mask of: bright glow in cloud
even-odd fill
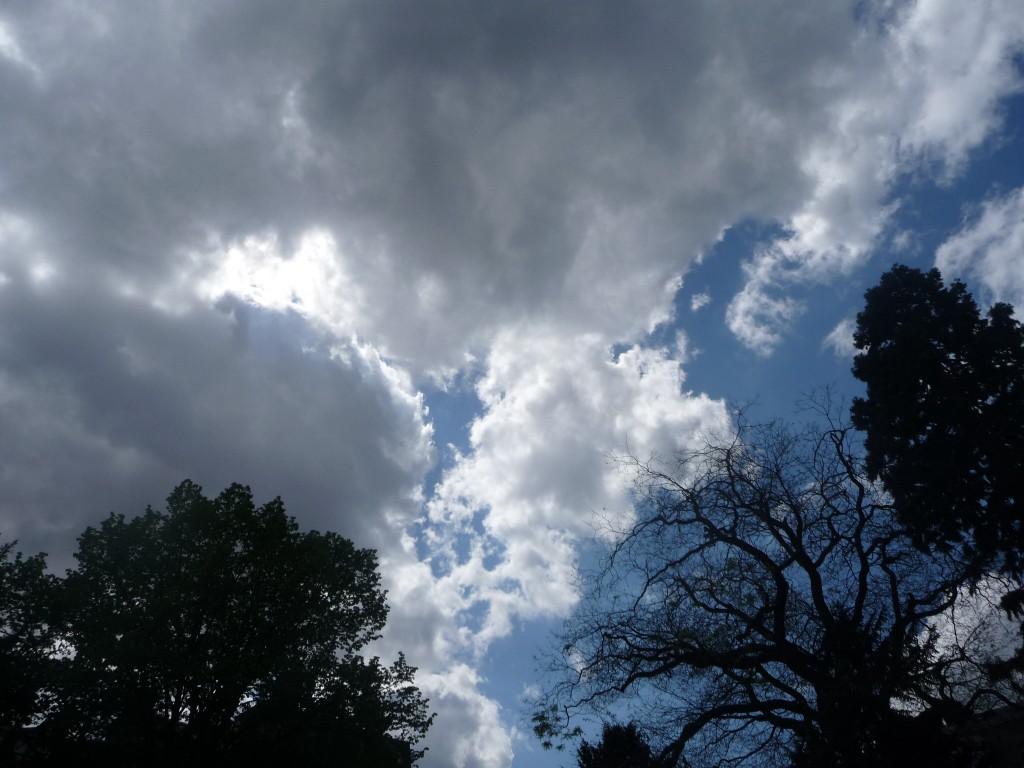
[[[215,253],[207,258],[216,266],[199,284],[199,294],[214,302],[229,292],[259,307],[280,311],[293,311],[344,339],[355,332],[359,316],[363,313],[366,300],[353,277],[346,271],[344,258],[330,233],[325,231],[310,231],[302,235],[294,252],[282,255],[279,241],[274,235],[250,236],[231,246],[222,253]]]
[[[0,16],[0,58],[6,59],[13,64],[26,70],[34,75],[38,75],[40,70],[25,54],[9,26],[5,22]]]
[[[575,564],[595,513],[629,516],[629,503],[608,454],[667,452],[728,418],[720,396],[688,392],[682,368],[714,367],[723,352],[697,330],[718,317],[698,310],[724,295],[728,328],[763,360],[738,359],[740,373],[758,367],[812,311],[833,280],[854,276],[901,210],[894,187],[903,176],[951,183],[1000,127],[1000,99],[1020,91],[1024,9],[1017,0],[822,3],[812,0],[646,4],[624,13],[620,2],[450,1],[396,10],[392,3],[292,4],[180,0],[170,14],[159,3],[38,1],[6,5],[0,24],[0,429],[0,477],[5,481],[0,529],[66,565],[77,533],[101,511],[138,511],[188,475],[215,491],[233,481],[250,482],[259,497],[280,494],[303,524],[334,528],[379,551],[393,606],[384,650],[404,649],[442,711],[426,766],[509,766],[516,717],[477,671],[489,648],[533,617],[558,617],[574,603]],[[938,262],[1023,305],[1020,263],[1023,192],[985,202],[976,218],[939,251]],[[753,220],[785,234],[754,246],[734,284],[713,282],[676,318],[675,301],[689,271],[729,228]],[[475,389],[457,424],[425,409],[422,390],[457,381]],[[461,444],[440,471],[434,441]],[[848,327],[840,324],[825,340],[839,354]]]

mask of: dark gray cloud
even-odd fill
[[[73,536],[111,510],[135,515],[149,502],[158,507],[173,484],[189,476],[215,493],[232,481],[248,483],[262,500],[279,494],[304,526],[337,529],[366,545],[378,546],[395,533],[383,519],[386,511],[409,520],[415,514],[419,480],[432,458],[419,404],[395,391],[376,362],[351,353],[347,362],[331,357],[326,341],[298,317],[262,311],[230,297],[213,308],[195,304],[157,311],[147,301],[113,296],[101,286],[56,275],[39,283],[15,276],[0,288],[0,368],[3,372],[0,412],[0,458],[5,490],[0,516],[5,534],[18,536],[26,548],[46,547],[65,559]]]
[[[633,287],[630,302],[669,279],[736,217],[781,215],[806,185],[797,152],[802,136],[820,128],[824,115],[814,108],[829,73],[848,48],[852,18],[839,5],[815,14],[796,13],[787,2],[758,4],[754,9],[699,2],[626,9],[619,4],[471,3],[454,1],[432,4],[402,3],[182,3],[156,10],[124,3],[24,4],[6,18],[11,33],[36,71],[6,63],[0,156],[8,182],[0,190],[0,205],[33,221],[64,260],[105,264],[151,286],[168,280],[191,253],[216,257],[218,248],[256,232],[276,232],[287,247],[310,226],[327,227],[344,246],[353,274],[375,294],[360,331],[420,367],[457,363],[464,347],[486,341],[480,334],[525,311],[551,313],[563,322],[639,330],[644,322],[589,309],[586,296],[593,269],[604,269]],[[424,282],[441,287],[448,312],[442,320],[422,298]]]

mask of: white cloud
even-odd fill
[[[775,285],[778,259],[762,253],[755,260],[744,263],[743,269],[747,279],[745,286],[730,302],[726,310],[726,322],[729,328],[746,346],[759,355],[768,357],[780,342],[793,321],[804,311],[804,307],[796,300],[785,295],[770,295],[769,291],[773,289],[778,294],[781,290]]]
[[[281,243],[274,234],[250,235],[240,242],[232,243],[225,251],[215,252],[205,257],[214,267],[199,280],[198,293],[214,302],[230,292],[257,306],[280,311],[293,311],[311,321],[329,329],[339,338],[348,338],[355,334],[360,316],[365,313],[367,299],[348,269],[343,256],[330,232],[313,230],[302,234],[293,253],[281,254]]]
[[[474,669],[464,664],[458,664],[441,674],[418,676],[417,682],[424,692],[431,697],[431,706],[435,708],[443,722],[460,723],[462,727],[432,730],[425,743],[429,750],[422,764],[425,768],[439,766],[452,766],[456,768],[507,768],[511,763],[513,753],[512,740],[508,729],[502,719],[500,707],[495,701],[481,694],[478,689],[482,681]]]
[[[744,343],[767,355],[802,307],[789,293],[795,281],[826,281],[859,266],[892,215],[885,198],[896,175],[932,162],[951,174],[998,124],[997,99],[1021,86],[1010,56],[1020,45],[1024,12],[1015,0],[907,2],[856,20],[847,4],[789,0],[649,4],[623,12],[620,2],[449,1],[395,11],[394,4],[175,3],[173,14],[152,3],[39,1],[6,6],[0,28],[0,316],[7,330],[0,351],[0,474],[6,483],[0,527],[66,558],[81,524],[110,509],[130,512],[158,499],[188,473],[214,491],[235,479],[252,483],[260,497],[280,493],[304,523],[335,527],[380,550],[394,605],[386,648],[405,648],[451,716],[438,721],[434,765],[508,765],[512,747],[497,703],[486,698],[471,665],[521,617],[560,615],[572,604],[576,547],[594,512],[629,513],[609,451],[668,451],[726,416],[722,403],[686,393],[679,363],[692,353],[683,333],[671,353],[637,345],[647,331],[671,318],[681,277],[725,228],[747,219],[780,223],[788,234],[753,253],[727,321]],[[470,446],[442,478],[421,543],[410,539],[434,449],[418,386],[448,378],[469,359],[482,360]],[[983,265],[993,284],[1021,289],[1008,254],[1018,236],[1009,199],[992,202],[975,227],[942,251],[948,260]]]
[[[34,75],[39,75],[39,69],[31,60],[27,58],[18,41],[2,17],[0,17],[0,59],[5,59],[16,66],[23,68]]]
[[[38,234],[25,229],[14,253],[0,237],[0,259],[8,279],[0,319],[8,330],[1,368],[0,429],[11,438],[0,449],[0,467],[7,491],[0,512],[0,531],[20,538],[27,549],[49,549],[65,563],[76,534],[110,508],[128,514],[160,502],[177,482],[189,476],[214,493],[234,481],[251,484],[258,496],[281,495],[303,524],[340,530],[371,546],[387,546],[420,512],[423,476],[433,461],[432,431],[421,399],[408,377],[366,344],[327,337],[293,314],[270,312],[229,297],[212,306],[178,295],[175,313],[162,311],[144,297],[114,288],[104,275],[71,268],[59,253],[51,255],[64,269],[41,284],[32,275]]]
[[[935,263],[946,279],[961,278],[980,282],[991,300],[1012,303],[1019,318],[1024,308],[1024,188],[1020,188],[1004,196],[988,201],[982,206],[980,215],[940,246],[936,252]]]
[[[936,634],[936,651],[945,658],[948,666],[946,674],[952,685],[947,695],[963,699],[980,693],[985,697],[978,703],[981,708],[1003,706],[1008,697],[1014,697],[1013,685],[1020,683],[1019,674],[1001,682],[992,682],[987,673],[986,665],[1007,660],[1021,649],[1020,622],[1008,616],[999,606],[1002,596],[1022,585],[1018,582],[996,575],[987,575],[973,588],[961,588],[952,607],[930,621],[929,626]]]
[[[997,107],[997,99],[1020,89],[1020,78],[1013,57],[1024,49],[1024,11],[1016,0],[986,0],[973,5],[968,14],[957,0],[924,0],[911,4],[901,20],[892,30],[892,77],[899,94],[909,98],[909,117],[902,143],[910,153],[933,153],[954,172],[964,163],[967,154],[998,127],[1001,119]]]
[[[445,576],[465,591],[467,604],[482,600],[487,613],[474,640],[480,648],[508,632],[514,617],[560,616],[575,602],[575,540],[581,535],[589,535],[595,512],[618,516],[629,513],[630,504],[620,477],[609,456],[630,450],[644,457],[652,452],[666,453],[688,443],[698,432],[722,427],[729,420],[723,403],[684,392],[682,370],[663,350],[632,347],[613,359],[599,336],[567,337],[522,327],[505,335],[493,346],[486,373],[476,387],[485,411],[474,421],[471,432],[472,453],[462,456],[447,474],[429,506],[436,558],[449,564]],[[467,553],[454,552],[459,535],[473,542]]]
[[[822,342],[822,349],[831,349],[836,356],[842,358],[852,358],[856,350],[853,340],[853,335],[856,325],[856,318],[848,317],[840,321],[825,337]]]
[[[690,302],[690,307],[692,312],[696,312],[711,303],[712,299],[711,295],[706,292],[700,292],[692,295]]]
[[[886,203],[886,197],[899,172],[914,172],[923,165],[937,164],[947,176],[958,173],[968,153],[999,126],[998,99],[1019,91],[1022,79],[1012,57],[1024,48],[1024,9],[1012,0],[990,0],[975,5],[967,15],[957,0],[923,0],[898,6],[895,14],[882,22],[882,35],[860,35],[848,50],[845,61],[839,58],[817,72],[811,84],[823,89],[815,114],[826,123],[807,137],[796,155],[810,185],[809,192],[795,208],[779,217],[788,233],[761,248],[753,257],[746,285],[729,306],[729,326],[743,342],[759,354],[769,354],[784,336],[796,306],[784,295],[793,282],[823,282],[850,272],[865,261],[875,240],[887,225],[897,203]]]

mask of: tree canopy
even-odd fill
[[[57,580],[46,573],[45,558],[42,554],[27,558],[14,550],[16,542],[0,543],[0,681],[0,734],[0,751],[10,742],[8,729],[28,725],[45,704],[45,692],[39,683],[45,677],[50,665],[49,652],[52,639],[43,615]]]
[[[1024,573],[1024,355],[1024,330],[1008,304],[994,304],[984,317],[962,281],[944,285],[938,269],[922,271],[897,264],[866,295],[865,309],[858,315],[854,340],[857,350],[852,373],[867,385],[867,397],[853,400],[852,423],[865,433],[866,465],[869,476],[883,481],[900,515],[921,541],[934,545],[964,544],[980,570],[997,559],[999,568],[1018,576]]]
[[[972,585],[996,569],[1019,584],[1009,587],[1002,598],[1003,609],[1024,619],[1024,590],[1019,583],[1024,574],[1024,327],[1014,317],[1011,305],[996,302],[984,316],[962,281],[945,285],[937,268],[926,272],[896,264],[865,296],[865,308],[857,317],[853,374],[867,385],[867,397],[854,399],[851,411],[853,424],[865,433],[868,474],[882,481],[893,497],[895,508],[921,547],[957,547],[971,565]],[[994,672],[1007,678],[1024,670],[1024,647],[1014,658],[994,667]]]
[[[962,561],[952,553],[917,550],[902,530],[885,491],[868,480],[850,428],[834,424],[800,433],[782,425],[744,425],[734,435],[706,438],[702,446],[668,462],[624,460],[635,479],[636,519],[626,530],[617,531],[602,567],[587,579],[582,603],[568,622],[549,661],[554,682],[534,713],[535,731],[545,740],[571,735],[572,718],[622,708],[661,744],[659,759],[670,765],[894,766],[926,762],[934,766],[955,765],[962,755],[941,724],[981,701],[960,696],[946,676],[951,663],[937,647],[934,620],[952,606],[964,574]]]
[[[577,768],[659,768],[659,764],[646,739],[640,731],[636,723],[625,724],[605,723],[602,729],[601,739],[593,744],[585,740],[577,748]]]
[[[635,518],[622,530],[606,530],[609,547],[601,567],[585,576],[583,597],[548,658],[553,682],[534,712],[535,731],[546,745],[579,736],[578,717],[626,712],[658,746],[657,760],[668,766],[789,765],[795,768],[975,764],[980,746],[963,736],[982,714],[1007,706],[1024,707],[1024,650],[1015,651],[994,609],[1001,596],[1004,610],[1024,613],[1024,334],[1009,305],[997,303],[983,316],[962,282],[944,285],[940,273],[896,266],[869,291],[856,327],[854,374],[868,385],[866,397],[854,399],[849,426],[819,402],[825,424],[802,431],[775,424],[755,426],[740,419],[735,434],[705,437],[702,446],[664,461],[626,456],[622,465],[634,478]]]
[[[113,765],[242,765],[255,757],[286,760],[304,765],[334,765],[342,753],[348,766],[374,766],[395,762],[398,744],[413,745],[423,737],[433,718],[413,681],[414,670],[401,657],[391,665],[359,655],[368,643],[378,638],[388,612],[374,553],[334,533],[300,532],[279,498],[257,508],[247,487],[232,485],[215,498],[205,498],[200,487],[186,480],[169,495],[166,512],[151,509],[132,519],[113,514],[80,536],[76,568],[69,570],[45,606],[45,620],[57,644],[51,672],[39,685],[53,696],[48,708],[37,714],[45,743],[35,753],[37,761],[58,764],[69,755],[91,754]]]

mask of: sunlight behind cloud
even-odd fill
[[[24,69],[37,77],[40,73],[38,66],[26,56],[9,25],[0,16],[0,57],[5,58],[16,66]]]
[[[302,524],[341,530],[378,549],[395,603],[385,645],[410,652],[444,712],[425,768],[509,767],[513,758],[511,694],[482,675],[496,647],[531,656],[528,622],[556,620],[575,602],[576,567],[598,516],[625,522],[633,510],[610,455],[666,454],[729,419],[723,399],[742,386],[791,403],[772,351],[806,381],[819,362],[841,369],[821,345],[848,354],[849,317],[879,242],[916,243],[945,224],[900,218],[917,192],[962,179],[976,156],[1017,135],[1001,131],[1002,100],[1020,92],[1024,7],[1015,0],[904,0],[644,3],[443,0],[440,5],[373,3],[138,2],[35,0],[5,5],[0,20],[0,191],[0,431],[0,474],[6,483],[0,522],[27,544],[70,558],[75,536],[96,510],[140,511],[188,474],[215,486],[252,481],[303,513]],[[1024,305],[1020,260],[1024,195],[1016,179],[983,204],[975,187],[966,225],[939,250],[939,264]]]
[[[344,260],[332,235],[325,230],[314,230],[303,234],[292,254],[282,253],[278,238],[271,234],[253,235],[233,244],[222,253],[208,257],[215,267],[198,285],[199,294],[215,301],[229,292],[257,306],[278,311],[292,311],[344,338],[355,332],[365,301],[356,282],[346,270]]]

